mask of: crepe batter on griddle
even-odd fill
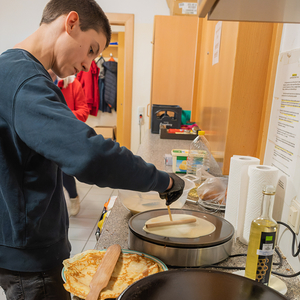
[[[160,226],[161,227],[146,228],[146,226],[142,227],[144,231],[149,233],[158,235],[166,237],[183,238],[196,238],[210,234],[214,232],[216,228],[214,224],[204,219],[193,216],[196,220],[196,222],[192,223],[176,225]],[[150,219],[144,224],[148,224],[160,222],[170,221],[169,215],[163,215]],[[191,215],[185,214],[172,214],[173,221],[177,220],[186,219],[191,217]]]

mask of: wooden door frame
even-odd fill
[[[111,25],[120,25],[125,27],[124,57],[124,72],[123,99],[117,103],[117,140],[121,146],[125,146],[126,148],[130,149],[131,145],[131,128],[132,106],[133,75],[133,58],[134,36],[134,14],[107,13],[106,14]]]
[[[262,164],[264,161],[265,152],[268,136],[269,125],[270,119],[273,100],[273,96],[275,84],[277,68],[278,63],[278,59],[280,52],[281,41],[283,28],[283,23],[274,23],[273,28],[273,32],[271,50],[269,60],[269,66],[267,76],[267,82],[265,92],[264,100],[263,111],[260,128],[261,128],[259,137],[256,157],[258,157]]]

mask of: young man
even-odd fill
[[[62,261],[70,256],[70,244],[68,240],[68,216],[63,194],[62,171],[88,184],[95,184],[101,187],[121,188],[142,191],[154,190],[160,193],[161,198],[168,198],[166,204],[170,204],[180,196],[184,187],[183,181],[175,175],[159,171],[153,165],[148,164],[125,148],[110,140],[106,140],[83,122],[79,121],[68,107],[59,88],[53,83],[47,70],[52,69],[59,77],[64,78],[82,70],[88,71],[92,61],[109,44],[111,33],[109,23],[104,13],[94,0],[51,0],[44,9],[40,27],[31,35],[12,49],[5,51],[0,57],[0,230],[0,285],[5,291],[7,299],[70,299],[70,295],[63,288],[61,276]]]

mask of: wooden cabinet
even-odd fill
[[[192,104],[195,68],[195,57],[197,33],[197,26],[198,18],[190,16],[155,16],[154,23],[153,49],[152,72],[151,104],[178,105],[184,110],[191,110]]]
[[[217,21],[199,20],[196,61],[195,80],[192,111],[192,120],[197,122],[202,130],[205,130],[213,152],[217,158],[223,158],[223,174],[228,174],[229,170],[230,158],[234,155],[248,155],[262,158],[263,131],[268,130],[267,125],[268,112],[272,98],[272,91],[274,75],[274,69],[277,63],[281,33],[280,25],[271,23],[235,22],[222,22],[219,63],[212,65],[215,26]]]
[[[263,162],[271,106],[282,30],[282,24],[272,23],[242,22],[222,22],[222,27],[219,57],[219,62],[213,65],[212,61],[214,48],[215,27],[218,22],[186,16],[156,16],[154,23],[151,99],[151,104],[179,105],[184,110],[192,110],[191,120],[197,123],[201,129],[206,131],[206,136],[210,143],[214,157],[219,161],[223,161],[223,174],[229,174],[230,158],[234,155],[246,155],[258,157]]]

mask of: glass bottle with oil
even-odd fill
[[[278,224],[272,217],[275,194],[275,188],[271,184],[263,188],[262,213],[260,217],[253,220],[251,224],[250,235],[247,254],[245,276],[266,285],[269,285],[271,274],[273,255],[275,246]]]

